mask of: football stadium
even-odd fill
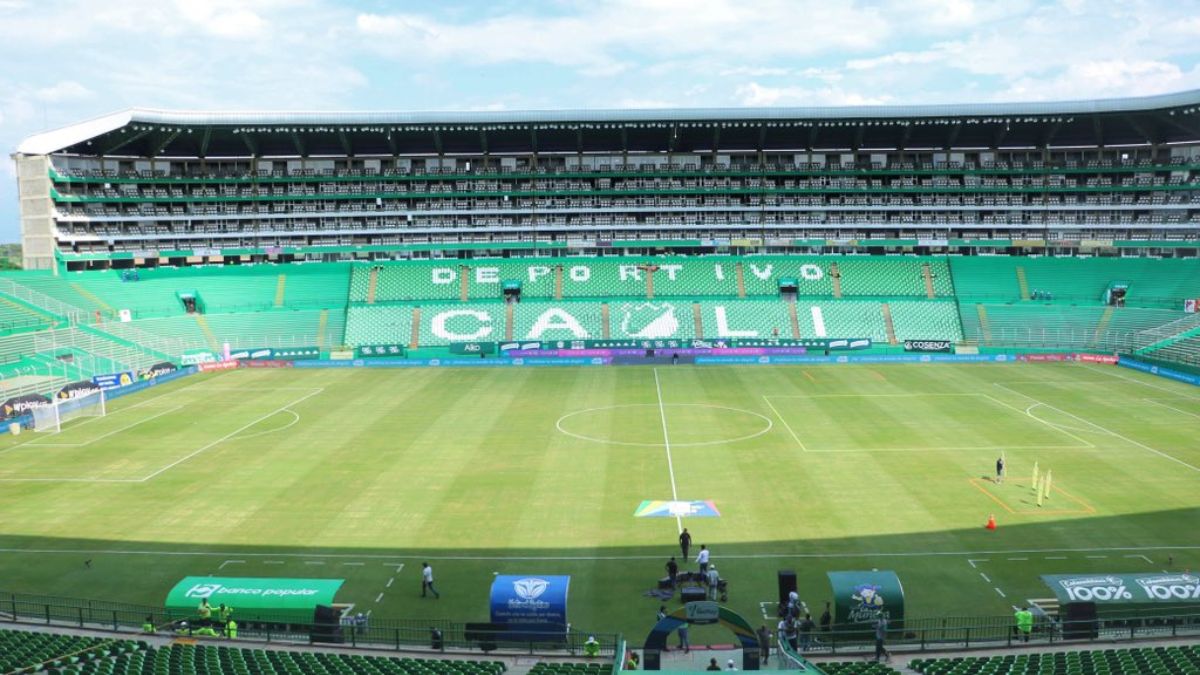
[[[28,137],[16,150],[24,271],[0,273],[0,401],[0,622],[0,671],[98,673],[418,673],[589,675],[637,668],[698,672],[711,663],[823,673],[1200,673],[1200,440],[1200,90],[1173,94],[1071,102],[788,108],[331,113],[128,110]],[[870,660],[886,641],[890,663]]]

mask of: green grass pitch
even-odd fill
[[[776,570],[795,569],[803,599],[818,613],[828,594],[825,571],[880,568],[897,570],[906,589],[909,616],[1000,614],[1026,598],[1047,596],[1038,574],[1143,571],[1200,568],[1195,522],[1200,512],[1200,393],[1187,386],[1109,366],[1060,364],[778,367],[625,367],[572,369],[250,370],[192,377],[111,402],[108,416],[70,422],[60,434],[28,434],[0,439],[0,589],[161,605],[168,588],[185,575],[339,577],[347,580],[342,596],[374,616],[485,620],[492,573],[571,574],[570,620],[582,629],[623,632],[638,642],[652,624],[659,601],[645,596],[676,549],[677,519],[634,517],[642,500],[713,500],[721,517],[683,519],[730,583],[729,605],[754,620],[773,609]],[[1034,463],[1053,471],[1055,492],[1038,508],[1029,485]],[[432,562],[442,599],[419,598],[420,561]],[[995,459],[1004,452],[1010,472],[1003,485],[991,481]],[[983,529],[990,513],[999,521],[995,533]]]

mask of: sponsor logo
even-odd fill
[[[878,617],[885,608],[885,600],[880,591],[882,586],[875,584],[858,584],[852,591],[848,618],[849,622],[868,622]]]
[[[711,601],[696,601],[685,604],[686,617],[690,623],[703,624],[716,623],[719,619],[719,615],[720,609],[718,603]]]
[[[4,416],[9,417],[22,414],[27,413],[36,408],[49,404],[50,400],[46,397],[36,394],[28,394],[8,399],[2,405]]]
[[[904,340],[904,351],[931,352],[950,352],[952,346],[950,341],[940,340]]]
[[[623,333],[633,338],[654,340],[673,337],[679,330],[679,322],[675,315],[675,306],[671,303],[644,302],[644,303],[627,303],[621,306],[622,316],[620,326]]]
[[[1186,574],[1166,575],[1137,578],[1137,582],[1147,597],[1159,600],[1200,600],[1200,577]]]
[[[211,584],[196,584],[185,593],[185,597],[198,599],[209,598],[218,593],[223,596],[234,595],[270,597],[304,597],[317,595],[320,591],[310,588],[271,588],[235,587],[215,583]]]
[[[1121,600],[1132,599],[1132,594],[1126,586],[1120,577],[1112,576],[1092,576],[1058,580],[1060,585],[1071,600],[1083,602]]]
[[[516,579],[513,583],[513,591],[517,598],[508,600],[507,605],[508,609],[526,611],[532,610],[536,611],[550,609],[550,603],[539,599],[549,588],[550,583],[547,579],[531,578]]]
[[[185,597],[192,598],[202,599],[211,597],[216,592],[221,590],[222,586],[219,584],[197,584],[192,587],[186,592]]]
[[[78,381],[66,385],[56,394],[56,398],[60,400],[67,400],[85,397],[101,391],[99,386],[90,381]]]
[[[181,355],[180,362],[184,365],[196,365],[204,363],[213,362],[217,360],[216,356],[211,352],[202,352],[186,353]]]
[[[228,361],[209,362],[197,364],[199,371],[204,372],[220,371],[236,369],[238,365],[237,361],[230,360]]]

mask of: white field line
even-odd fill
[[[362,562],[361,562],[343,562],[342,565],[347,566],[362,566],[366,564]]]
[[[977,569],[976,562],[989,562],[991,559],[968,559],[967,561],[972,567]]]
[[[827,448],[809,449],[808,452],[817,453],[862,453],[885,452],[913,452],[936,451],[994,451],[1017,450],[1088,450],[1094,447],[1077,445],[1065,446],[1042,445],[1034,446],[1020,446],[1004,445],[1002,446],[946,446],[912,447],[864,448],[859,447],[851,448]]]
[[[1102,432],[1136,446],[1161,457],[1181,465],[1194,471],[1200,473],[1200,468],[1185,461],[1135,440],[1112,431],[1096,423],[1064,410],[1055,407],[1055,409],[1098,429]],[[1038,400],[1008,388],[998,383],[993,383],[997,386],[1010,392],[1038,402]]]
[[[132,405],[120,408],[113,412],[109,413],[104,417],[110,417],[129,410],[137,409],[157,400],[195,387],[203,382],[203,381],[190,384],[149,398]],[[0,454],[8,452],[17,448],[36,443],[39,439],[35,437],[25,442],[14,445],[4,449],[0,450]],[[84,426],[90,423],[103,418],[99,417],[92,417],[71,426],[72,429]]]
[[[1083,444],[1083,447],[1092,448],[1096,447],[1093,443],[1043,419],[1035,416],[1027,411],[996,398],[983,393],[983,396],[1000,405],[1015,411],[1032,419],[1054,430],[1059,433],[1067,435]],[[1058,409],[1037,400],[1026,396],[1028,398],[1039,404],[1049,408]],[[1007,388],[995,382],[994,384],[1012,393],[1024,396],[1024,395]]]
[[[395,581],[395,577],[390,577],[385,587],[386,588],[390,588],[394,582]]]
[[[143,478],[138,482],[146,482],[174,467],[235,436],[239,433],[266,419],[306,400],[324,391],[324,387],[312,391],[308,394],[283,405],[276,409],[246,424],[218,439],[209,443],[181,458],[174,461]]]
[[[214,556],[232,556],[253,557],[393,560],[400,558],[411,560],[467,561],[576,561],[580,562],[609,561],[661,560],[662,555],[592,556],[486,556],[426,554],[398,555],[352,553],[340,554],[230,551],[196,551],[97,549],[46,549],[0,548],[0,553],[40,555],[123,555],[180,557]],[[977,555],[992,555],[1108,552],[1112,553],[1170,551],[1200,551],[1200,545],[1183,544],[1140,547],[1123,547],[946,551],[854,552],[722,554],[721,559],[826,559],[883,557],[890,558],[954,557]],[[974,558],[974,563],[990,560]],[[397,563],[382,563],[395,568]]]
[[[1000,588],[997,587],[993,589],[1003,598],[1007,597],[1004,593]]]
[[[286,409],[281,411],[292,415],[292,420],[286,424],[278,428],[266,430],[243,436],[239,436],[236,440],[244,440],[270,434],[281,432],[293,426],[299,422],[301,418],[299,414],[291,410]]]
[[[1185,415],[1197,418],[1200,418],[1200,414],[1199,414],[1169,406],[1154,399],[1146,398],[1142,400],[1150,403],[1176,412]]]
[[[243,560],[224,560],[218,568],[218,570],[224,569],[227,565],[236,564],[243,564],[247,561]]]
[[[1096,366],[1086,365],[1085,367],[1110,377],[1116,378],[1140,385],[1171,393],[1182,398],[1200,399],[1200,396],[1190,395],[1183,390],[1166,387],[1150,382],[1124,375],[1117,372],[1112,372]],[[1157,376],[1150,375],[1156,379]]]
[[[766,403],[780,420],[789,433],[803,451],[808,452],[807,448],[787,421],[776,407],[771,403],[770,399],[767,395],[763,395],[763,398]]]
[[[180,405],[167,409],[149,417],[141,419],[132,423],[79,443],[39,443],[35,442],[29,445],[33,447],[84,447],[103,439],[157,418],[179,410],[185,407],[184,405]]]
[[[991,579],[985,574],[981,572],[980,571],[980,576],[983,578],[986,583],[991,583]]]
[[[242,387],[202,387],[200,391],[229,392],[268,392],[291,391],[311,391],[317,389],[316,387],[288,387],[266,388]]]
[[[953,393],[935,393],[910,392],[906,393],[881,393],[867,394],[847,393],[825,394],[801,394],[797,395],[777,394],[772,394],[772,398],[840,398],[844,397],[863,398],[899,398],[922,397],[978,397],[987,395],[973,392]]]
[[[376,598],[374,602],[379,603],[381,601],[384,596],[384,592],[380,592]]]
[[[678,497],[675,477],[673,469],[673,462],[664,403],[659,376],[656,367],[653,370],[657,398],[661,422],[672,493],[672,501],[678,501]],[[676,514],[677,527],[680,534],[682,532],[682,519],[680,515]]]
[[[1140,558],[1149,564],[1153,564],[1153,561],[1148,557],[1143,554],[1133,554],[1131,555],[1124,555],[1123,558]]]

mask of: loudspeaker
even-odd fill
[[[779,570],[777,578],[778,584],[778,598],[780,611],[781,615],[788,602],[789,593],[797,591],[796,571],[792,570]]]
[[[1067,639],[1095,639],[1098,635],[1098,626],[1096,604],[1091,602],[1069,603],[1062,608],[1066,616],[1062,619],[1062,638]]]
[[[311,641],[317,643],[343,643],[344,639],[340,624],[341,612],[333,607],[319,605],[315,608],[313,625],[311,629]]]

